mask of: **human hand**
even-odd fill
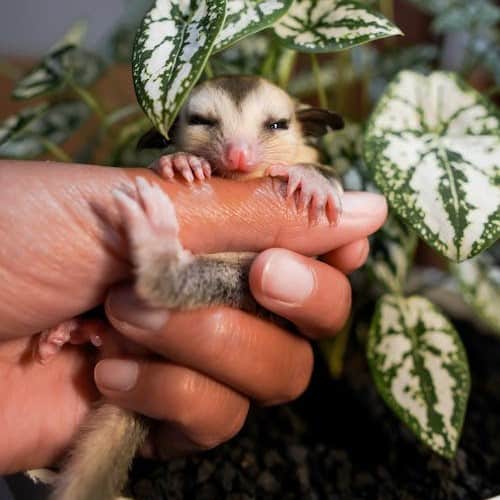
[[[92,378],[93,365],[83,350],[68,346],[47,366],[36,365],[28,355],[32,335],[65,319],[77,315],[99,303],[110,286],[130,275],[126,247],[118,236],[119,221],[111,196],[111,189],[131,185],[131,177],[143,172],[95,167],[3,162],[0,166],[1,197],[5,208],[0,215],[0,228],[8,234],[0,254],[0,271],[4,279],[0,288],[0,390],[3,406],[0,441],[0,470],[6,472],[51,464],[61,455],[92,402],[98,397]],[[157,375],[164,381],[166,372],[176,371],[179,384],[155,386],[170,402],[168,411],[180,411],[171,418],[179,424],[173,432],[181,439],[178,450],[209,446],[223,439],[218,426],[224,426],[228,436],[244,419],[249,396],[268,404],[297,395],[307,382],[312,364],[310,350],[306,341],[239,311],[220,309],[172,314],[164,330],[157,337],[163,339],[169,329],[185,328],[188,339],[182,347],[184,333],[178,336],[179,345],[159,343],[153,350],[164,352],[177,350],[178,359],[187,358],[186,367],[168,363],[140,365],[138,383],[153,386]],[[319,226],[309,227],[306,217],[287,209],[270,181],[239,183],[214,179],[209,187],[187,189],[175,183],[164,186],[174,201],[181,224],[181,240],[192,252],[257,251],[270,247],[287,247],[298,252],[311,255],[332,251],[330,261],[346,270],[358,266],[367,250],[365,236],[380,226],[385,216],[385,203],[373,195],[347,195],[343,220],[337,227]],[[281,302],[266,303],[266,294],[262,295],[264,270],[278,250],[265,252],[253,266],[252,286],[257,298],[266,306],[298,323],[301,330],[317,337],[334,330],[347,314],[349,303],[339,307],[336,317],[329,316],[330,305],[323,303],[289,306]],[[229,394],[225,411],[214,415],[203,436],[197,435],[199,424],[186,421],[189,417],[186,407],[190,391],[202,402]],[[223,351],[232,362],[223,364],[212,374],[214,359],[206,354],[212,343],[201,343],[199,352],[193,324],[205,325],[206,338],[220,334],[235,351]],[[259,364],[263,374],[276,361],[275,348],[289,356],[288,364],[281,360],[284,376],[262,377],[263,392],[248,381],[248,362],[260,352],[263,357]],[[157,408],[151,398],[139,399],[137,388],[108,397],[142,413],[161,416],[165,409]],[[349,298],[349,287],[337,271],[320,262],[306,260],[317,266],[318,296],[335,295],[335,291],[322,285],[323,278],[333,272],[329,279]],[[121,288],[115,288],[107,302],[108,313],[123,334],[131,336],[144,333],[118,322],[116,295]],[[235,370],[239,360],[247,365],[247,370]],[[223,344],[214,340],[214,354]],[[228,415],[234,427],[227,431]],[[141,345],[151,341],[135,338]],[[285,377],[295,381],[287,385]],[[209,373],[196,371],[204,367]]]

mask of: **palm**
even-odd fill
[[[92,367],[87,354],[80,348],[67,348],[51,361],[46,367],[34,361],[32,356],[33,340],[27,337],[0,343],[0,380],[10,380],[9,384],[2,384],[0,398],[2,402],[2,410],[0,414],[0,450],[8,450],[8,453],[0,454],[0,470],[13,471],[40,467],[55,463],[67,447],[81,419],[91,404],[98,396],[93,384]]]

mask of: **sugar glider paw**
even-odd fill
[[[331,225],[337,223],[342,211],[341,197],[343,190],[339,182],[334,178],[328,178],[321,174],[315,166],[305,165],[275,165],[267,168],[267,174],[272,177],[280,177],[286,179],[287,183],[287,198],[295,197],[298,209],[301,210],[307,209],[311,214],[313,219],[318,220],[324,213]]]
[[[160,254],[181,260],[190,256],[189,252],[183,249],[179,239],[179,226],[173,204],[167,194],[156,184],[150,184],[145,178],[139,177],[135,181],[136,196],[131,196],[120,190],[114,190],[113,194],[124,223],[124,227],[132,252],[134,263],[138,269],[153,258]]]
[[[104,332],[104,324],[99,320],[82,319],[79,317],[65,321],[54,327],[41,332],[35,350],[35,357],[41,364],[47,364],[62,348],[66,343],[77,344],[82,344],[90,342],[96,347],[101,347],[102,343],[102,335]]]
[[[55,327],[44,330],[40,335],[36,349],[35,356],[40,363],[45,364],[49,362],[62,348],[66,343],[70,342],[72,334],[79,328],[79,321],[76,319],[71,319],[60,324]]]
[[[173,179],[176,172],[181,174],[187,182],[192,183],[195,179],[203,181],[211,177],[211,167],[209,162],[204,158],[184,152],[180,152],[162,156],[149,166],[163,178],[169,180]]]

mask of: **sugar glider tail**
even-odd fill
[[[147,428],[144,420],[130,411],[108,404],[102,404],[99,408],[89,414],[89,418],[56,484],[50,500],[114,500],[121,492],[127,479],[130,466],[138,448],[142,445],[147,435]]]

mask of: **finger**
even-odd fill
[[[111,402],[155,419],[167,421],[183,434],[198,447],[204,449],[211,448],[233,437],[243,426],[249,407],[248,399],[222,384],[203,374],[185,367],[169,363],[138,358],[118,359],[104,359],[95,366],[94,375],[96,384],[102,394]]]
[[[224,251],[261,251],[267,248],[282,247],[307,255],[320,255],[353,241],[364,238],[379,228],[385,219],[387,207],[383,197],[370,193],[346,193],[343,198],[344,213],[334,228],[325,222],[310,226],[307,213],[297,213],[293,203],[287,203],[282,189],[278,189],[274,179],[260,179],[243,182],[214,178],[207,184],[186,187],[185,183],[163,181],[150,169],[123,169],[71,164],[1,160],[0,165],[0,200],[13,210],[0,211],[0,226],[10,235],[3,243],[0,259],[5,293],[0,293],[1,335],[7,337],[29,335],[54,326],[64,319],[73,317],[99,304],[110,286],[130,275],[129,245],[123,235],[123,217],[113,198],[113,190],[135,192],[135,177],[142,176],[161,187],[172,199],[180,225],[180,238],[186,248],[196,253],[212,253]]]
[[[324,255],[321,259],[325,262],[336,268],[345,274],[349,274],[360,267],[364,265],[368,256],[370,246],[367,238],[363,238],[343,246]]]
[[[330,336],[339,331],[348,319],[351,305],[351,287],[345,275],[336,269],[324,263],[284,249],[271,249],[261,253],[255,260],[252,265],[249,278],[251,290],[257,301],[267,309],[294,322],[304,334],[312,338],[320,338]]]
[[[112,288],[105,305],[107,316],[117,330],[131,340],[172,361],[202,372],[244,394],[265,404],[272,404],[293,399],[300,395],[308,384],[313,364],[313,357],[309,342],[280,328],[276,325],[236,309],[219,307],[172,313],[168,315],[164,310],[148,308],[129,287],[122,285]]]

